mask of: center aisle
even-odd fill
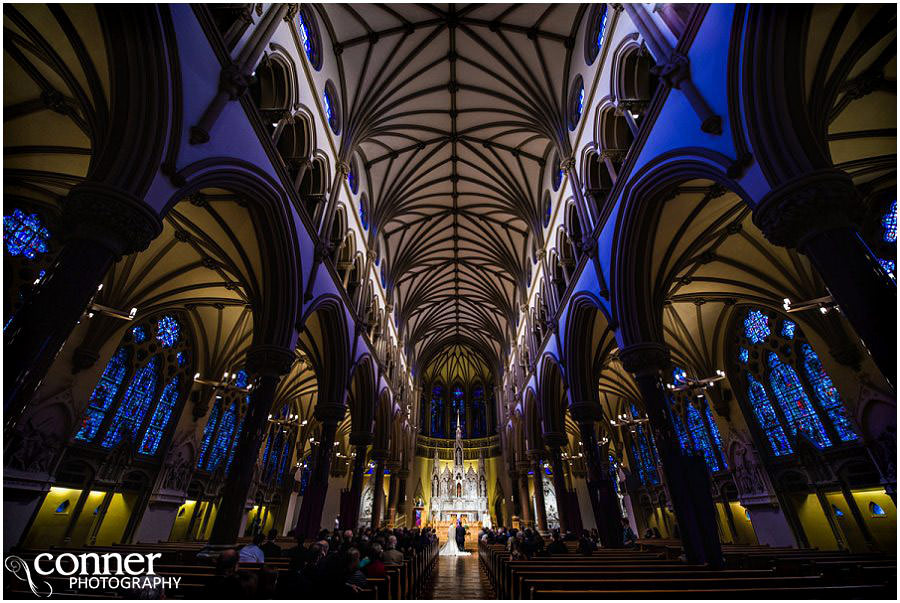
[[[437,564],[428,583],[425,587],[421,598],[426,600],[431,599],[494,599],[494,594],[487,576],[482,571],[476,554],[465,557],[438,557]]]

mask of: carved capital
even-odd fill
[[[263,376],[268,376],[279,377],[289,372],[296,357],[293,351],[285,347],[270,345],[254,345],[247,351],[247,365],[248,369],[251,373]]]
[[[296,17],[299,11],[299,3],[289,3],[284,18],[285,21],[290,22]]]
[[[638,375],[655,374],[669,369],[670,363],[670,353],[667,346],[657,343],[650,342],[631,345],[619,350],[618,357],[626,371]]]
[[[144,250],[162,232],[162,224],[156,212],[141,200],[126,192],[100,183],[85,182],[75,186],[70,192],[64,204],[62,221],[68,227],[68,237],[94,241],[106,247],[117,256],[126,255]]]
[[[219,81],[219,90],[228,95],[229,100],[236,100],[242,96],[247,90],[249,86],[249,77],[243,73],[241,66],[236,63],[230,63],[221,69]]]
[[[666,60],[653,68],[654,73],[668,86],[676,89],[680,87],[681,82],[688,78],[690,74],[689,58],[681,52],[673,51]]]
[[[345,161],[339,161],[336,165],[336,169],[337,175],[341,178],[345,178],[350,171],[350,164]]]
[[[772,191],[763,198],[753,213],[753,222],[770,242],[776,245],[792,248],[801,248],[809,238],[830,230],[853,226],[858,222],[862,206],[859,200],[859,194],[851,179],[842,171],[829,169],[817,171],[795,180]]]
[[[572,173],[574,171],[576,164],[576,160],[573,154],[563,160],[560,164],[561,168],[568,173]]]

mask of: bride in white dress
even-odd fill
[[[439,552],[439,556],[468,556],[472,553],[459,550],[456,540],[456,523],[451,523],[448,528],[448,539],[446,543]]]

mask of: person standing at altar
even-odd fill
[[[456,535],[456,540],[458,548],[461,552],[465,550],[465,538],[467,531],[465,527],[462,524],[460,520],[457,520]]]

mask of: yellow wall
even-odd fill
[[[816,495],[795,494],[790,496],[807,538],[811,547],[827,550],[837,550],[837,544],[827,518]]]
[[[120,543],[126,527],[133,511],[138,498],[137,494],[124,494],[116,493],[113,496],[98,533],[96,541],[96,545],[109,545],[115,543]]]
[[[838,526],[845,545],[853,552],[867,552],[868,548],[866,544],[864,536],[851,511],[842,492],[839,491],[826,494],[826,497],[829,503],[841,511],[842,516],[835,516],[835,521]]]
[[[897,510],[895,504],[882,488],[855,490],[851,492],[858,506],[870,533],[880,548],[890,554],[896,554],[897,542]],[[886,512],[884,516],[873,516],[869,508],[871,501],[877,504]]]
[[[730,507],[734,522],[734,525],[737,532],[735,542],[741,544],[759,544],[751,520],[747,518],[747,513],[745,508],[738,502],[730,502]]]
[[[35,548],[46,548],[50,546],[61,544],[64,533],[72,517],[82,490],[78,490],[58,487],[52,487],[46,495],[44,500],[31,528],[23,543],[24,547]],[[70,501],[65,513],[56,513],[56,509],[66,500]],[[91,495],[85,505],[85,509],[90,508],[93,512],[93,507],[89,507]]]
[[[212,504],[212,510],[205,529],[198,539],[203,540],[208,540],[211,534],[214,523],[217,515],[218,505],[216,504]],[[202,517],[198,525],[202,526]],[[206,507],[204,507],[203,511],[204,515],[206,511]],[[200,531],[200,527],[196,528]],[[208,505],[210,503],[204,503]]]
[[[265,522],[260,531],[265,535],[274,525],[274,515],[272,512],[266,513],[266,506],[260,507],[256,505],[248,512],[247,522],[245,528],[245,536],[248,536],[252,534],[251,529],[257,517],[261,519],[265,516]]]
[[[197,502],[192,500],[186,500],[184,504],[177,511],[175,520],[169,537],[169,541],[180,541],[187,540],[187,531],[190,525],[192,515],[197,511],[198,513],[197,519],[195,519],[195,526],[197,521],[202,521],[202,517],[199,513]]]
[[[716,502],[715,504],[717,516],[717,521],[720,529],[720,533],[722,538],[722,542],[727,543],[731,543],[735,542],[735,537],[731,530],[730,525],[725,510],[724,503]]]
[[[670,538],[674,537],[672,531],[676,521],[673,513],[665,508],[657,507],[653,507],[653,512],[647,519],[648,527],[656,527],[659,531],[662,538]],[[643,538],[643,533],[637,535]]]

